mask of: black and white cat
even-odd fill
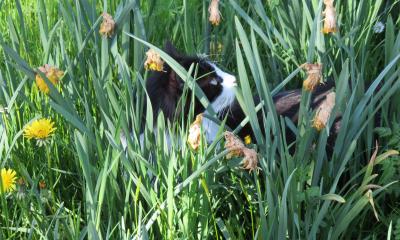
[[[245,116],[235,97],[235,89],[237,86],[237,81],[235,76],[222,70],[213,63],[204,58],[196,56],[189,56],[179,53],[173,45],[168,42],[163,50],[168,54],[187,70],[193,64],[197,65],[197,84],[203,91],[221,120],[227,117],[226,125],[232,129],[236,128],[245,117]],[[152,72],[146,82],[146,89],[150,99],[154,113],[162,112],[167,119],[172,122],[176,118],[177,114],[184,114],[185,117],[189,112],[191,97],[182,100],[186,102],[183,110],[179,104],[184,88],[184,82],[166,63],[162,72]],[[301,93],[301,89],[287,91],[283,91],[275,95],[273,98],[276,108],[278,114],[290,118],[295,124],[297,121],[297,115],[299,108]],[[321,103],[332,88],[332,84],[325,84],[318,88],[313,92],[311,107],[315,108]],[[207,118],[203,118],[202,127],[208,142],[212,142],[215,138],[218,130],[220,126]],[[237,134],[243,138],[248,135],[252,136],[253,133],[249,123]],[[206,111],[198,99],[196,99],[194,105],[194,114],[196,115]],[[260,110],[258,115],[259,119],[264,119]],[[340,123],[338,120],[333,128],[338,128]],[[254,97],[256,103],[259,102],[258,98]]]
[[[188,70],[192,64],[197,65],[197,84],[203,90],[215,112],[222,118],[222,113],[227,113],[230,108],[235,104],[235,87],[237,86],[236,77],[233,75],[223,71],[218,67],[206,59],[195,56],[187,56],[180,54],[170,43],[166,43],[165,51],[186,69]],[[183,113],[178,103],[182,95],[184,86],[184,81],[166,64],[163,72],[152,72],[146,83],[146,89],[152,105],[154,114],[162,111],[165,117],[171,121],[173,121],[177,113],[187,115],[189,111],[191,97],[187,97]],[[212,142],[219,128],[219,126],[212,121],[204,118],[202,123],[206,138],[208,142]],[[196,99],[194,105],[194,114],[196,115],[206,111],[198,99]],[[234,127],[232,126],[228,124],[229,127]]]

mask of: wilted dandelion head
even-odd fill
[[[324,20],[324,24],[322,32],[325,34],[338,32],[337,31],[336,18],[336,10],[333,4],[334,1],[332,0],[324,0],[325,8],[324,12],[323,10]]]
[[[59,82],[60,78],[64,75],[64,72],[60,70],[56,67],[45,64],[45,65],[38,68],[39,71],[43,73],[52,84],[56,86]],[[46,94],[48,94],[49,90],[49,88],[45,81],[40,75],[41,74],[36,74],[35,81],[36,79],[36,85],[38,86],[39,90]]]
[[[245,147],[242,141],[238,138],[231,132],[226,131],[224,134],[225,140],[225,149],[227,149],[229,151],[226,157],[229,159],[233,157],[237,157],[242,156],[242,151]]]
[[[56,128],[54,128],[54,123],[49,119],[44,118],[42,119],[36,120],[32,122],[32,123],[25,127],[24,132],[24,137],[30,140],[31,139],[33,138],[37,140],[37,144],[40,146],[43,144],[53,135]]]
[[[335,92],[332,92],[327,95],[325,100],[323,101],[319,107],[313,120],[313,126],[316,130],[320,131],[325,128],[326,125],[328,121],[333,108],[335,104]]]
[[[99,32],[102,36],[107,37],[111,37],[114,33],[115,26],[115,22],[111,15],[107,14],[109,13],[104,12],[102,15],[103,19],[103,21],[100,27]]]
[[[10,169],[2,168],[0,172],[1,181],[0,186],[0,194],[13,191],[15,188],[15,184],[17,177],[16,178],[16,173],[14,170]]]
[[[306,70],[307,74],[308,75],[306,80],[304,80],[303,85],[304,89],[308,91],[313,91],[317,85],[321,83],[322,79],[322,64],[316,63],[317,64],[306,63],[302,65],[302,68]]]
[[[146,53],[147,58],[144,64],[144,66],[146,70],[161,71],[163,70],[163,66],[164,62],[161,58],[159,54],[154,50],[153,49],[149,49]]]
[[[211,24],[216,26],[220,24],[221,18],[219,8],[219,0],[211,0],[208,11],[209,11],[210,17],[209,15],[209,20],[211,23]]]
[[[258,158],[257,153],[254,149],[244,148],[243,151],[244,158],[243,159],[243,168],[247,170],[249,170],[249,172],[251,172],[258,169],[257,164],[258,166]]]
[[[201,139],[201,132],[202,118],[202,114],[198,114],[200,115],[197,115],[195,121],[191,124],[189,128],[189,132],[187,141],[189,145],[193,150],[197,150],[200,145]]]
[[[245,169],[250,171],[250,172],[257,169],[258,159],[257,152],[253,149],[246,148],[242,141],[238,138],[231,132],[226,131],[224,134],[225,140],[225,149],[228,150],[228,154],[226,156],[227,160],[233,157],[243,157],[243,162],[242,160],[243,168]]]
[[[38,184],[40,189],[45,189],[46,187],[46,182],[44,180],[40,180]]]

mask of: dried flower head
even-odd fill
[[[40,146],[46,143],[49,138],[50,137],[51,137],[56,129],[55,127],[54,129],[54,122],[53,122],[49,119],[44,118],[42,119],[36,120],[34,121],[30,124],[25,127],[24,132],[24,137],[28,139],[29,140],[33,138],[37,140],[37,144]]]
[[[198,114],[200,115],[197,115],[195,121],[190,125],[188,137],[187,141],[190,146],[193,150],[197,150],[200,145],[201,139],[201,132],[202,118],[202,114]]]
[[[306,80],[304,80],[303,85],[304,89],[308,91],[313,91],[317,85],[321,83],[322,79],[322,64],[316,63],[317,64],[306,63],[301,66],[301,67],[306,70],[307,74],[308,75]]]
[[[227,131],[227,132],[224,133],[225,140],[226,140],[225,144],[225,148],[229,151],[227,155],[226,154],[227,159],[229,159],[233,157],[244,157],[243,160],[243,168],[250,171],[250,172],[257,169],[258,159],[257,153],[255,150],[247,148],[240,139],[236,137],[233,133]]]
[[[107,14],[109,13],[104,12],[102,15],[103,19],[103,21],[100,27],[99,32],[102,36],[107,37],[111,37],[114,33],[115,26],[115,22],[111,15]]]
[[[227,159],[229,159],[233,157],[237,157],[242,156],[242,151],[245,147],[242,141],[238,138],[231,132],[226,131],[224,134],[225,140],[225,149],[226,149],[230,152],[226,155]]]
[[[258,159],[257,152],[253,149],[244,148],[243,151],[244,158],[243,159],[243,168],[247,170],[249,170],[249,172],[251,172],[258,169],[257,164],[258,166]]]
[[[324,24],[322,32],[325,34],[338,32],[337,31],[336,18],[336,11],[333,2],[335,1],[333,0],[324,0],[325,8],[325,9],[323,12],[324,18]]]
[[[163,66],[164,62],[161,58],[159,54],[154,50],[153,49],[149,49],[146,53],[147,58],[144,64],[144,66],[146,70],[161,71],[163,70]]]
[[[327,94],[325,99],[320,105],[313,120],[313,127],[319,131],[320,131],[325,128],[326,125],[328,121],[333,108],[335,104],[335,92],[330,92],[332,93]]]
[[[15,188],[15,184],[17,177],[16,178],[16,173],[14,170],[10,169],[2,168],[0,172],[0,176],[1,180],[0,185],[0,194],[13,191]]]
[[[46,182],[44,180],[40,180],[38,184],[40,189],[45,189],[46,187]]]
[[[38,70],[44,74],[51,83],[55,86],[59,83],[60,78],[64,75],[64,72],[60,70],[56,67],[45,64],[45,65],[38,68]],[[41,91],[46,94],[48,94],[49,90],[49,88],[45,81],[40,75],[41,74],[36,74],[35,81],[36,79],[36,84],[40,90]]]
[[[219,8],[219,0],[211,0],[211,2],[208,10],[210,14],[209,19],[209,20],[211,23],[211,24],[216,26],[220,24],[221,18]]]

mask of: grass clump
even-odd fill
[[[0,186],[10,187],[10,177],[3,177],[3,168],[16,172],[15,190],[0,194],[0,239],[30,238],[93,239],[161,239],[380,239],[391,236],[397,238],[399,231],[399,163],[398,128],[400,117],[400,64],[399,1],[366,0],[334,1],[336,31],[324,31],[326,8],[323,0],[287,1],[233,0],[207,1],[155,1],[123,0],[117,1],[18,0],[0,2],[0,50],[3,60],[0,64],[0,101],[2,117],[0,121],[0,167],[2,171]],[[158,48],[167,38],[186,53],[204,53],[221,66],[234,72],[239,80],[237,98],[247,117],[243,122],[250,124],[256,134],[245,148],[257,150],[258,170],[249,172],[241,168],[241,156],[226,160],[228,150],[224,150],[223,123],[216,141],[208,146],[202,138],[195,151],[185,143],[189,132],[191,116],[181,116],[177,122],[166,124],[162,114],[155,116],[151,110],[143,107],[148,101],[144,87],[148,72],[144,69],[145,53],[150,47],[185,80],[187,86],[204,105],[209,104],[190,76],[196,67],[186,70]],[[330,106],[330,116],[342,114],[342,125],[333,146],[327,146],[333,119],[325,120],[319,132],[312,127],[315,114],[309,107],[311,93],[303,88],[298,124],[279,116],[273,105],[272,97],[282,89],[300,88],[307,77],[301,70],[304,64],[322,63],[317,80],[328,79],[335,82],[335,104]],[[26,139],[27,129],[42,119],[52,119],[44,145]],[[211,25],[208,6],[211,2],[218,5],[219,23]],[[132,128],[133,132],[124,151],[120,138],[121,134],[129,136]],[[288,143],[284,137],[287,130],[296,136],[295,143]],[[50,73],[42,66],[52,66],[64,74]],[[257,105],[247,96],[258,95],[263,102]],[[262,124],[256,120],[257,110],[265,113]],[[145,125],[143,146],[140,142],[140,127]],[[170,148],[167,143],[167,133],[170,138]]]

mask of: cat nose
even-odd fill
[[[224,82],[226,82],[226,85],[229,87],[235,87],[237,86],[236,77],[233,75],[227,74],[225,77]]]

